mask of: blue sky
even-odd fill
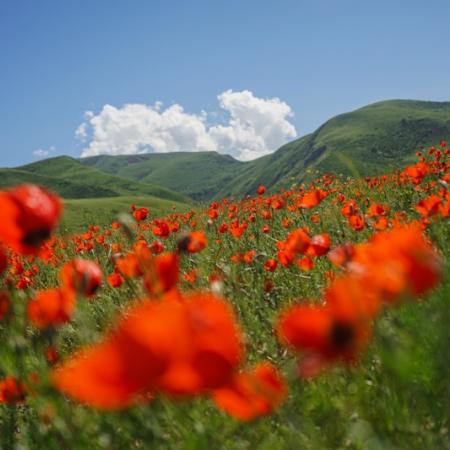
[[[0,0],[0,166],[14,166],[38,159],[34,152],[79,156],[85,148],[90,155],[113,146],[117,154],[123,144],[127,151],[172,151],[185,144],[187,150],[204,149],[209,145],[224,152],[235,146],[241,146],[239,156],[247,159],[271,150],[279,141],[292,139],[294,135],[302,135],[311,131],[332,116],[382,99],[407,98],[450,101],[450,0],[416,0],[282,0],[170,1],[134,0]],[[256,142],[270,115],[272,106],[279,111],[273,120],[278,124],[260,141]],[[86,123],[83,142],[74,135],[82,122]],[[163,114],[173,104],[182,105],[183,111],[172,109]],[[148,105],[140,108],[124,108],[125,104]],[[175,119],[177,130],[166,124]],[[246,134],[247,118],[253,128]],[[159,123],[145,128],[150,120]],[[276,97],[281,101],[266,102]]]

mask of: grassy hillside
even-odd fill
[[[163,187],[142,183],[108,174],[94,168],[85,166],[75,159],[67,156],[62,156],[44,160],[14,169],[1,169],[0,187],[6,187],[25,182],[31,182],[40,184],[56,192],[65,198],[78,198],[111,197],[131,195],[149,195],[173,201],[182,202],[186,200],[184,196]]]
[[[287,144],[274,153],[249,163],[241,173],[229,184],[225,186],[218,192],[217,198],[231,193],[239,195],[250,193],[261,183],[271,187],[285,186],[313,177],[317,171],[321,173],[328,172],[347,175],[376,175],[403,166],[412,160],[416,150],[444,139],[450,140],[450,102],[432,102],[401,100],[392,100],[373,104],[349,113],[337,116],[328,121],[313,133]]]
[[[120,196],[122,197],[102,198],[76,199],[68,199],[64,200],[64,214],[60,226],[60,230],[63,234],[67,233],[80,232],[86,229],[88,224],[94,224],[104,226],[109,225],[113,220],[117,219],[118,215],[129,210],[131,204],[135,204],[139,207],[147,207],[150,211],[150,217],[159,217],[174,211],[183,212],[188,209],[188,205],[181,203],[150,196]]]
[[[115,191],[105,186],[91,185],[66,179],[49,176],[17,169],[0,169],[0,188],[7,188],[22,183],[32,183],[44,186],[65,198],[111,197],[117,195]]]
[[[105,155],[80,159],[83,164],[112,174],[146,183],[161,185],[199,201],[208,200],[217,194],[224,186],[232,183],[236,175],[241,171],[245,164],[227,155],[221,155],[215,152],[177,152],[165,154],[127,155],[113,156]]]
[[[375,175],[401,166],[409,162],[418,148],[450,138],[450,102],[431,102],[407,100],[391,100],[376,103],[332,118],[311,134],[287,144],[272,154],[247,163],[239,162],[228,156],[210,152],[155,154],[120,156],[100,156],[82,159],[83,164],[114,174],[147,183],[155,183],[177,191],[197,200],[219,199],[232,194],[242,196],[253,192],[259,184],[277,188],[314,177],[316,173],[330,172],[347,175]]]
[[[104,155],[77,160],[69,157],[52,158],[15,169],[1,171],[0,186],[6,186],[25,181],[40,183],[56,191],[66,198],[110,197],[136,195],[148,195],[183,202],[185,196],[198,201],[207,201],[233,195],[240,197],[254,192],[259,183],[271,188],[289,187],[293,184],[313,178],[319,173],[330,172],[338,174],[359,176],[380,174],[409,163],[417,150],[442,140],[450,140],[450,102],[430,102],[406,100],[392,100],[377,103],[332,118],[313,133],[289,143],[270,155],[245,163],[215,152],[178,152],[163,154],[124,155],[114,156]]]

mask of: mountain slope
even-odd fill
[[[198,200],[216,199],[231,195],[242,196],[253,192],[260,183],[270,187],[283,187],[313,178],[318,173],[329,172],[346,175],[374,175],[406,165],[421,146],[433,145],[444,139],[450,140],[450,102],[432,102],[408,100],[389,100],[370,105],[332,118],[312,133],[285,145],[272,154],[247,163],[239,162],[228,156],[210,152],[177,153],[122,156],[100,156],[82,159],[82,163],[112,173],[136,180],[159,184],[178,191]]]
[[[376,103],[332,118],[312,133],[285,145],[272,154],[250,162],[240,162],[229,156],[211,152],[178,152],[161,154],[124,155],[114,156],[104,155],[77,160],[69,157],[53,158],[14,169],[0,169],[0,187],[26,181],[40,183],[68,198],[110,197],[128,195],[151,195],[176,201],[183,201],[185,196],[201,201],[208,201],[232,195],[241,196],[254,192],[259,183],[274,189],[313,179],[320,173],[329,172],[346,175],[375,175],[403,166],[413,160],[415,152],[422,146],[436,145],[441,140],[450,140],[450,102],[432,102],[408,100],[391,100]]]
[[[0,169],[0,188],[7,188],[18,184],[27,183],[39,184],[57,193],[64,198],[80,198],[103,197],[110,197],[118,195],[114,190],[100,186],[74,182],[66,179],[48,176],[17,169]]]
[[[285,145],[272,154],[250,162],[234,180],[219,191],[216,196],[221,197],[231,194],[244,195],[253,192],[260,183],[273,187],[287,186],[293,183],[310,179],[318,173],[330,172],[347,175],[376,175],[402,166],[413,160],[415,152],[422,146],[437,144],[441,140],[450,140],[450,102],[432,102],[401,100],[391,100],[373,104],[349,113],[333,117],[313,133]]]
[[[208,200],[214,196],[226,185],[230,184],[236,176],[246,165],[228,155],[222,155],[215,152],[175,152],[163,154],[125,155],[113,156],[105,155],[83,158],[79,161],[86,165],[112,174],[146,183],[157,184],[176,191],[199,201]]]
[[[138,182],[106,173],[91,167],[87,167],[74,158],[63,156],[44,160],[14,169],[0,169],[0,187],[6,187],[25,182],[38,183],[56,192],[65,198],[91,198],[139,195],[148,195],[174,201],[183,202],[187,200],[184,196],[166,188]]]

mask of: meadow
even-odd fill
[[[243,200],[228,198],[200,206],[136,196],[101,199],[65,200],[63,213],[60,200],[46,191],[17,188],[1,191],[0,262],[0,444],[3,449],[349,449],[450,449],[450,326],[450,190],[450,151],[445,141],[421,153],[408,167],[375,177],[339,177],[323,174],[310,183],[296,184],[289,189],[269,193],[263,185]]]

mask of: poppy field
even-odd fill
[[[20,185],[0,192],[0,445],[6,449],[367,449],[450,449],[450,280],[450,150],[446,141],[417,153],[417,161],[402,170],[377,177],[345,178],[326,173],[310,183],[298,184],[274,194],[262,186],[244,200],[230,198],[181,211],[176,205],[163,216],[135,203],[105,226],[87,223],[80,234],[64,234],[57,228],[64,215],[63,200],[37,185]]]

